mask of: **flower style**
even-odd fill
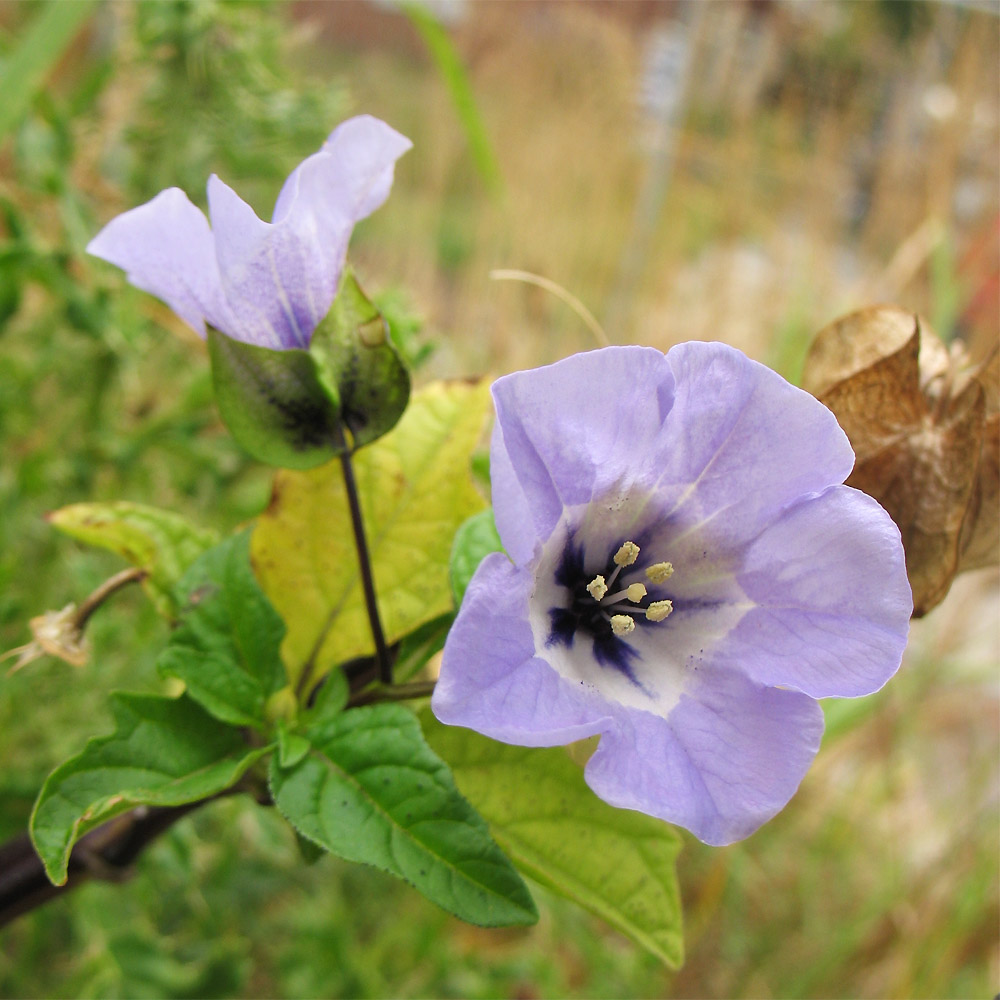
[[[373,116],[359,116],[339,125],[317,153],[303,161],[287,179],[277,199],[271,223],[263,222],[237,194],[214,174],[207,187],[211,225],[179,188],[168,188],[146,203],[115,218],[88,244],[88,252],[124,269],[131,283],[161,299],[204,338],[206,323],[235,340],[272,349],[305,348],[336,295],[352,229],[386,200],[393,181],[394,161],[411,147],[410,141]]]
[[[528,746],[553,746],[601,734],[584,776],[593,790],[610,804],[644,812],[686,827],[706,843],[721,845],[746,837],[789,802],[818,749],[824,724],[818,697],[867,695],[881,687],[900,666],[912,606],[899,531],[875,500],[842,484],[854,464],[852,448],[829,409],[770,370],[721,343],[687,343],[664,354],[646,347],[612,347],[499,379],[492,388],[497,414],[491,457],[495,518],[506,553],[492,553],[478,567],[448,639],[431,707],[442,722],[471,728],[501,741]]]

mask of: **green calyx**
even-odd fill
[[[208,337],[214,387],[221,416],[235,438],[254,458],[277,467],[309,469],[378,439],[395,425],[407,405],[410,391],[410,377],[388,334],[384,319],[347,270],[330,311],[315,330],[308,349],[275,350],[235,340],[210,327]]]

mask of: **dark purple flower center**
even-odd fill
[[[637,604],[648,592],[642,585],[637,599],[625,594],[629,587],[607,598],[609,588],[618,580],[624,565],[628,566],[629,575],[644,567],[636,562],[639,549],[627,541],[609,555],[605,566],[595,571],[585,567],[584,547],[570,538],[554,571],[554,582],[567,592],[566,604],[548,608],[550,627],[548,645],[560,645],[571,649],[579,632],[592,642],[593,656],[601,666],[618,670],[634,683],[639,683],[633,673],[633,665],[641,656],[626,637],[637,626],[646,627],[662,620],[669,612],[669,606],[663,616],[647,615],[651,607]],[[636,553],[626,562],[621,558],[626,546],[632,546]]]

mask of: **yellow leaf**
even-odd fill
[[[217,533],[195,526],[174,512],[128,501],[78,503],[56,510],[48,515],[49,522],[62,532],[84,543],[112,551],[148,573],[143,583],[161,614],[170,619],[175,618],[177,610],[174,587],[194,560],[218,541]]]
[[[352,456],[371,559],[381,619],[387,642],[392,642],[452,607],[447,563],[454,533],[466,518],[486,506],[471,477],[470,460],[482,434],[489,397],[486,382],[434,383],[415,395],[399,423],[390,433]],[[333,666],[373,651],[340,463],[338,459],[312,470],[278,472],[270,506],[256,525],[250,550],[260,583],[288,627],[282,653],[293,688],[308,669],[310,685],[326,675]]]

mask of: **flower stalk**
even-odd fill
[[[392,664],[389,656],[379,615],[373,575],[355,478],[349,449],[345,449],[340,456],[341,467],[347,496],[366,607],[370,628],[375,647],[375,658],[380,682],[386,685],[392,685]]]
[[[81,604],[77,610],[74,623],[77,630],[82,632],[92,614],[114,593],[131,583],[140,582],[146,578],[148,574],[146,570],[138,567],[134,567],[123,570],[106,580],[89,595]]]

